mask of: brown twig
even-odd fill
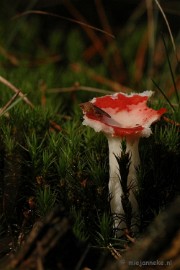
[[[57,54],[55,55],[50,55],[44,58],[39,59],[29,60],[28,66],[29,65],[30,67],[34,67],[47,64],[59,62],[62,58],[61,55]]]
[[[84,58],[86,62],[90,61],[95,55],[99,53],[99,48],[100,50],[99,44],[95,44],[97,45],[95,47],[94,44],[90,44],[90,46],[84,49],[83,54],[83,58]],[[101,40],[104,45],[105,40],[106,39],[102,37]]]
[[[107,246],[108,249],[111,253],[113,257],[117,260],[121,259],[122,257],[122,255],[113,247],[111,243]]]
[[[103,31],[103,30],[93,26],[83,21],[79,21],[74,19],[63,16],[48,12],[37,10],[29,10],[27,11],[26,11],[13,17],[12,19],[16,19],[23,16],[31,14],[33,14],[46,15],[58,18],[71,22],[81,25],[84,28],[86,28],[100,32],[111,37],[111,38],[115,38],[114,36],[107,32]]]
[[[82,22],[85,24],[81,24],[82,27],[94,45],[94,46],[102,57],[104,58],[104,46],[101,40],[96,34],[94,31],[96,29],[88,28],[84,25],[88,25],[87,21],[86,20],[82,14],[79,11],[72,3],[72,0],[71,2],[68,0],[66,0],[62,2],[68,10],[76,19],[77,20]]]
[[[109,45],[113,48],[113,52],[112,55],[113,61],[110,61],[110,65],[109,67],[111,71],[112,75],[112,77],[119,81],[123,81],[124,80],[126,76],[125,75],[122,58],[120,54],[120,50],[117,46],[117,45],[116,41],[109,38],[110,37],[105,35],[104,37],[107,41]],[[95,2],[98,15],[101,22],[101,24],[104,30],[113,35],[113,32],[111,27],[108,21],[105,11],[102,1],[103,0],[96,0]]]
[[[99,75],[89,68],[83,66],[83,67],[79,64],[76,63],[71,65],[72,70],[76,72],[85,72],[87,76],[88,76],[97,82],[102,83],[100,84],[106,85],[112,89],[113,91],[120,92],[118,91],[125,92],[132,92],[132,89],[129,88],[123,85],[106,78],[100,75]]]
[[[168,98],[169,97],[173,95],[175,91],[174,86],[174,84],[169,90],[167,93]],[[179,75],[176,79],[176,82],[175,83],[177,88],[180,88],[180,77]]]
[[[154,59],[155,41],[155,35],[156,19],[157,16],[154,15],[154,1],[152,0],[146,0],[147,18],[147,36],[148,50],[147,75],[147,88],[150,89],[152,88],[152,80],[151,80],[153,73]]]
[[[177,122],[173,120],[168,118],[168,117],[163,116],[163,120],[166,121],[166,122],[171,124],[179,128],[180,128],[180,123]]]
[[[14,100],[15,102],[15,100],[19,94],[20,90],[3,106],[4,107],[0,109],[0,116],[4,113],[13,102]]]
[[[145,59],[147,51],[148,45],[148,43],[147,32],[145,32],[142,38],[142,41],[141,41],[139,46],[137,50],[135,62],[135,68],[134,77],[136,82],[138,83],[141,79],[143,75],[143,71],[145,64]]]
[[[45,82],[41,80],[39,85],[41,93],[41,104],[44,108],[46,104],[46,94],[47,86]]]
[[[1,75],[0,77],[0,82],[1,82],[5,85],[7,86],[16,93],[16,95],[21,97],[27,105],[29,105],[33,110],[35,107],[29,99],[23,94],[21,90],[17,88],[11,83],[3,77]],[[62,129],[58,124],[51,120],[50,119],[50,124],[52,128],[58,130],[58,131],[62,131]]]
[[[70,92],[83,91],[99,93],[104,94],[111,94],[114,92],[110,91],[109,91],[102,89],[91,87],[85,86],[81,86],[79,83],[75,83],[73,86],[69,87],[58,88],[48,89],[47,92],[52,93],[65,93]]]
[[[101,41],[102,44],[98,43],[97,42],[95,47],[94,44],[95,43],[92,43],[84,49],[83,54],[83,58],[86,60],[84,61],[89,61],[98,54],[99,54],[99,50],[100,50],[103,43],[104,48],[105,47],[106,41],[104,37],[103,38],[102,36]],[[102,57],[104,56],[102,55],[101,55]],[[104,50],[105,52],[105,49]]]
[[[163,17],[165,21],[169,34],[172,44],[177,60],[178,60],[176,47],[173,36],[171,29],[171,28],[168,21],[166,16],[161,5],[160,4],[158,0],[154,0]]]
[[[62,209],[54,209],[48,216],[44,222],[40,226],[37,231],[34,227],[31,232],[23,247],[15,257],[8,263],[11,269],[17,268],[24,269],[31,269],[31,266],[37,266],[38,259],[39,261],[38,267],[42,266],[42,259],[46,260],[49,253],[54,250],[57,245],[64,236],[69,233],[71,224],[67,217]],[[36,267],[32,267],[32,269],[36,269]],[[37,269],[42,269],[41,267]],[[29,268],[28,267],[29,264]]]
[[[55,122],[51,120],[49,121],[52,128],[58,131],[62,131],[62,127]]]
[[[17,66],[19,65],[19,61],[16,56],[15,56],[11,53],[7,51],[1,46],[0,47],[0,53],[14,65]]]
[[[136,242],[135,238],[133,238],[130,234],[130,232],[126,229],[124,232],[125,235],[130,242],[134,244]]]
[[[20,96],[24,101],[26,103],[32,108],[34,108],[34,106],[29,100],[22,92],[21,90],[16,87],[6,79],[4,77],[0,76],[0,82],[1,82],[12,90],[17,94],[18,92],[18,96]]]

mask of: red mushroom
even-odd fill
[[[157,110],[147,107],[147,99],[154,93],[151,91],[145,91],[142,93],[133,93],[129,95],[122,93],[118,93],[92,99],[91,101],[80,105],[83,111],[84,117],[83,124],[92,127],[97,132],[102,131],[107,136],[109,148],[109,167],[110,171],[109,176],[109,192],[112,198],[111,201],[111,210],[115,218],[114,224],[115,228],[123,228],[124,225],[120,217],[124,213],[121,200],[122,190],[120,183],[120,173],[117,161],[116,156],[121,156],[121,148],[122,140],[126,139],[126,150],[130,155],[130,165],[128,179],[129,183],[133,181],[133,186],[137,188],[136,168],[138,167],[140,163],[138,147],[139,139],[141,137],[149,137],[151,133],[150,125],[161,117],[166,111],[164,108]],[[133,192],[130,192],[130,199],[134,213],[138,213],[137,203]]]

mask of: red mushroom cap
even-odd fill
[[[141,137],[148,137],[151,133],[150,125],[154,122],[158,120],[166,111],[165,107],[158,110],[151,109],[147,105],[147,99],[154,93],[151,91],[145,91],[142,93],[134,93],[129,95],[122,93],[117,93],[112,95],[108,95],[92,99],[90,102],[82,104],[81,105],[84,115],[84,119],[83,124],[92,127],[97,132],[101,131],[106,134],[118,137],[136,136]]]

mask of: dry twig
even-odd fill
[[[1,82],[15,92],[17,96],[19,96],[25,101],[26,105],[27,103],[33,110],[35,107],[29,99],[23,94],[21,90],[16,87],[11,83],[3,77],[1,75],[0,77],[0,82]],[[62,131],[62,129],[58,124],[51,120],[50,119],[50,124],[52,128],[58,130],[58,131]]]
[[[75,72],[85,72],[87,76],[88,76],[98,82],[104,85],[106,85],[112,89],[113,91],[117,92],[121,91],[122,92],[132,92],[132,89],[129,88],[123,85],[106,78],[100,75],[99,75],[89,68],[85,67],[83,67],[79,64],[75,63],[76,64],[72,64],[71,67]]]
[[[26,103],[32,108],[34,108],[34,106],[29,100],[22,92],[21,90],[16,87],[6,79],[4,77],[0,76],[0,82],[1,82],[12,90],[17,94],[18,92],[18,94],[25,102]]]

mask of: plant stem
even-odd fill
[[[178,90],[176,86],[176,84],[173,72],[171,65],[171,62],[170,61],[167,47],[164,36],[163,35],[162,33],[162,38],[164,45],[165,49],[168,62],[169,69],[171,74],[172,80],[173,83],[176,96],[176,97],[178,104],[180,104],[180,100]]]

